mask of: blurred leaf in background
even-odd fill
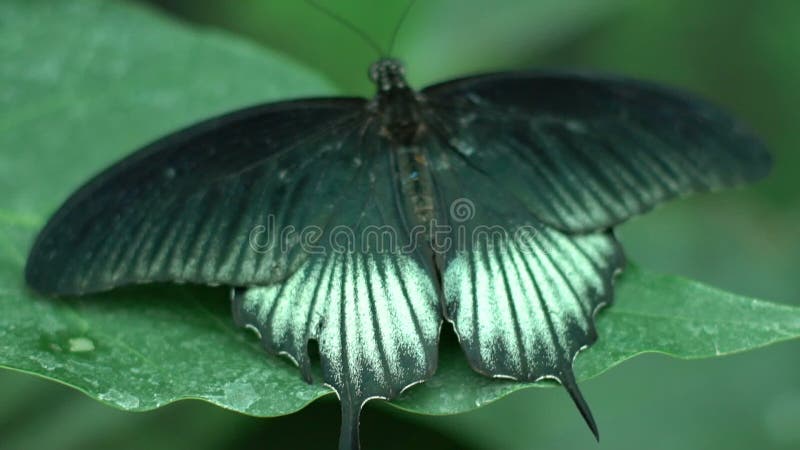
[[[436,0],[415,2],[401,28],[393,54],[406,62],[410,81],[419,86],[477,71],[507,69],[526,65],[531,56],[578,36],[599,22],[621,11],[627,0],[574,0],[567,2],[556,0],[504,0],[496,2],[481,0]],[[378,57],[374,51],[358,37],[304,1],[278,0],[246,0],[235,2],[219,2],[212,0],[155,0],[151,2],[179,16],[203,24],[228,28],[282,52],[329,76],[343,91],[351,94],[371,96],[374,88],[366,76],[367,67]],[[323,0],[318,2],[350,21],[384,47],[390,40],[392,31],[407,5],[405,0],[389,0],[378,2],[359,0]]]
[[[408,61],[411,78],[418,85],[476,70],[552,65],[588,68],[625,73],[685,87],[726,105],[762,133],[778,159],[773,177],[756,188],[697,198],[668,206],[621,229],[629,255],[644,266],[687,275],[736,292],[800,304],[798,225],[800,221],[800,196],[797,118],[800,41],[797,2],[772,0],[759,2],[740,0],[636,2],[586,1],[487,1],[419,1],[400,34],[396,54]],[[585,385],[603,432],[603,443],[595,445],[560,392],[545,390],[525,391],[472,413],[449,417],[400,416],[379,406],[370,407],[364,420],[365,446],[370,444],[370,432],[381,442],[409,443],[409,435],[434,448],[642,448],[754,448],[793,449],[799,447],[800,371],[796,345],[784,345],[749,354],[701,362],[681,362],[653,356],[631,362]],[[141,415],[117,413],[55,385],[3,373],[0,390],[4,403],[0,417],[0,448],[106,448],[113,445],[125,448],[172,448],[196,443],[207,448],[263,448],[287,434],[309,437],[307,443],[334,442],[339,410],[325,403],[290,418],[255,420],[192,402]],[[372,94],[364,73],[374,56],[357,38],[302,2],[292,0],[227,2],[163,0],[155,3],[187,19],[232,30],[313,68],[349,94]],[[348,0],[326,2],[382,42],[386,40],[405,3]],[[178,81],[201,82],[208,77],[180,77],[192,58],[184,58],[170,68]],[[236,68],[220,63],[213,79],[237,81]],[[155,113],[150,124],[133,124],[166,132],[177,124],[161,124]],[[77,50],[69,63],[102,64]],[[173,43],[169,36],[150,36],[143,31],[131,37],[161,39],[166,52]],[[223,88],[214,94],[221,108],[241,100],[227,98]],[[49,109],[55,121],[61,113],[80,114],[80,109]],[[333,424],[328,436],[313,440],[313,432]],[[278,94],[260,91],[256,82],[253,101]],[[42,105],[20,105],[37,115]],[[0,45],[23,45],[9,36]],[[136,146],[120,142],[120,152]],[[55,178],[58,167],[46,168]],[[14,95],[5,88],[0,95]]]

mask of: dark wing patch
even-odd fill
[[[344,144],[362,146],[367,159],[329,221],[336,227],[324,227],[322,234],[313,239],[314,252],[285,280],[277,284],[240,290],[234,295],[233,312],[237,323],[257,330],[266,349],[272,353],[285,354],[299,365],[307,380],[311,377],[307,347],[311,338],[318,342],[325,382],[335,390],[341,401],[343,418],[340,439],[340,449],[358,448],[359,414],[364,403],[372,398],[392,399],[408,387],[429,378],[436,369],[438,336],[442,319],[439,300],[430,265],[422,249],[411,245],[411,235],[406,228],[399,208],[391,201],[397,174],[391,167],[391,147],[370,127],[359,137]]]
[[[483,76],[447,82],[423,90],[452,143],[472,164],[490,175],[496,184],[524,201],[526,207],[541,220],[564,231],[585,232],[608,228],[676,196],[736,186],[766,176],[771,165],[771,159],[761,142],[748,130],[717,107],[684,94],[646,83],[622,79],[569,75],[511,73]]]
[[[196,125],[156,142],[107,169],[73,194],[51,219],[36,240],[27,263],[26,278],[30,287],[47,294],[79,294],[102,291],[126,284],[165,281],[239,285],[265,284],[283,278],[306,257],[288,243],[263,242],[266,230],[325,224],[352,180],[358,147],[343,148],[343,142],[363,126],[363,99],[321,99],[272,104],[240,111]]]

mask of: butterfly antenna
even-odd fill
[[[407,5],[399,19],[392,33],[388,48],[387,56],[390,56],[394,48],[397,36],[401,27],[408,15],[410,11],[416,2],[416,0],[410,0]]]
[[[332,10],[321,5],[314,0],[305,0],[307,4],[313,7],[356,34],[376,52],[380,58],[384,53],[380,46],[369,35],[352,23]]]

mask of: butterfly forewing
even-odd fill
[[[676,196],[734,186],[763,177],[771,166],[770,156],[756,137],[727,114],[714,106],[685,94],[638,81],[570,74],[507,73],[462,79],[433,86],[423,91],[461,153],[490,177],[508,195],[518,196],[540,220],[566,231],[583,232],[608,228]]]
[[[214,119],[162,139],[109,168],[80,189],[59,209],[39,236],[31,252],[25,272],[29,285],[42,292],[58,294],[78,294],[100,291],[127,284],[167,281],[238,285],[263,284],[281,279],[306,256],[273,243],[280,236],[269,236],[274,241],[264,242],[269,231],[325,223],[339,198],[347,195],[347,185],[353,178],[354,148],[342,149],[342,142],[363,123],[363,99],[297,101],[252,108]]]

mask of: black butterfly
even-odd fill
[[[236,286],[232,297],[235,322],[257,331],[267,351],[289,356],[311,382],[308,341],[318,341],[324,380],[340,397],[343,415],[340,448],[357,448],[360,407],[370,398],[392,399],[410,386],[430,378],[436,369],[438,337],[443,318],[452,323],[472,368],[487,376],[529,381],[551,378],[564,385],[594,433],[598,431],[573,377],[572,358],[597,339],[593,318],[599,308],[612,302],[613,277],[624,267],[624,256],[610,229],[670,198],[737,185],[766,176],[771,159],[757,138],[719,109],[687,95],[637,81],[572,74],[504,73],[464,78],[413,91],[406,83],[401,63],[383,58],[369,70],[378,90],[375,98],[321,98],[266,104],[214,118],[161,139],[107,169],[78,190],[49,221],[32,248],[26,270],[27,283],[42,294],[79,295],[131,284],[167,281]]]

